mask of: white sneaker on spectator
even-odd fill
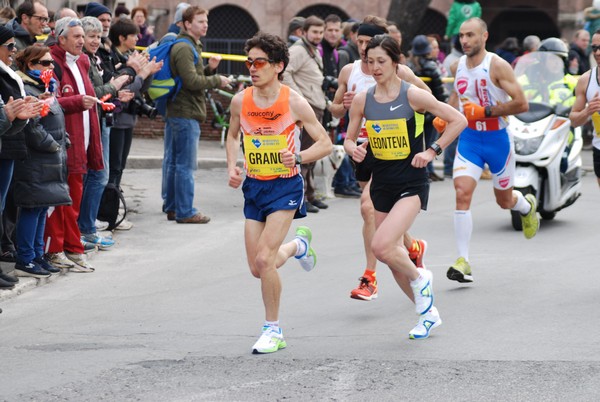
[[[129,221],[126,219],[125,219],[114,229],[119,230],[129,230],[133,227],[133,223]]]
[[[96,228],[98,232],[104,231],[104,230],[108,228],[108,222],[107,222],[96,220],[95,223]]]
[[[60,252],[56,253],[48,253],[46,256],[47,261],[51,263],[54,266],[58,268],[64,269],[68,269],[74,267],[75,264],[70,260],[67,258],[64,252]]]
[[[88,262],[85,254],[65,252],[67,258],[75,264],[70,270],[71,272],[86,273],[90,273],[95,271],[94,267]]]

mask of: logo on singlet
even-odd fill
[[[276,114],[275,116],[269,117],[264,117],[264,119],[272,121],[276,120],[281,116],[283,115],[281,114]]]
[[[393,111],[401,107],[404,104],[400,104],[396,106],[390,106],[390,111]]]
[[[468,80],[465,78],[459,78],[456,84],[458,91],[461,95],[464,94],[468,86]]]

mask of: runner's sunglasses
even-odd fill
[[[275,61],[265,58],[260,57],[253,60],[249,58],[245,61],[245,65],[249,70],[253,65],[256,69],[260,69],[264,67],[269,63],[273,63]]]

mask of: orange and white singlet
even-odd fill
[[[253,87],[245,88],[242,104],[240,123],[243,139],[246,176],[260,180],[271,180],[277,178],[287,178],[295,176],[299,173],[298,167],[288,168],[283,165],[281,157],[280,150],[286,148],[291,152],[295,154],[300,151],[300,138],[301,130],[291,114],[289,101],[290,91],[289,86],[281,85],[279,96],[272,105],[264,109],[256,106],[253,100]]]

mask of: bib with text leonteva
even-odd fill
[[[244,135],[244,148],[247,167],[247,173],[255,175],[266,175],[264,176],[274,175],[289,174],[290,169],[283,165],[281,157],[280,150],[287,148],[286,135]]]
[[[368,120],[366,123],[366,128],[368,135],[368,140],[374,156],[378,159],[385,160],[402,160],[407,158],[410,153],[410,146],[407,127],[406,123],[406,119],[392,119],[388,120]]]
[[[595,135],[598,137],[600,137],[600,115],[598,112],[594,112],[591,117],[592,122],[594,127]]]

